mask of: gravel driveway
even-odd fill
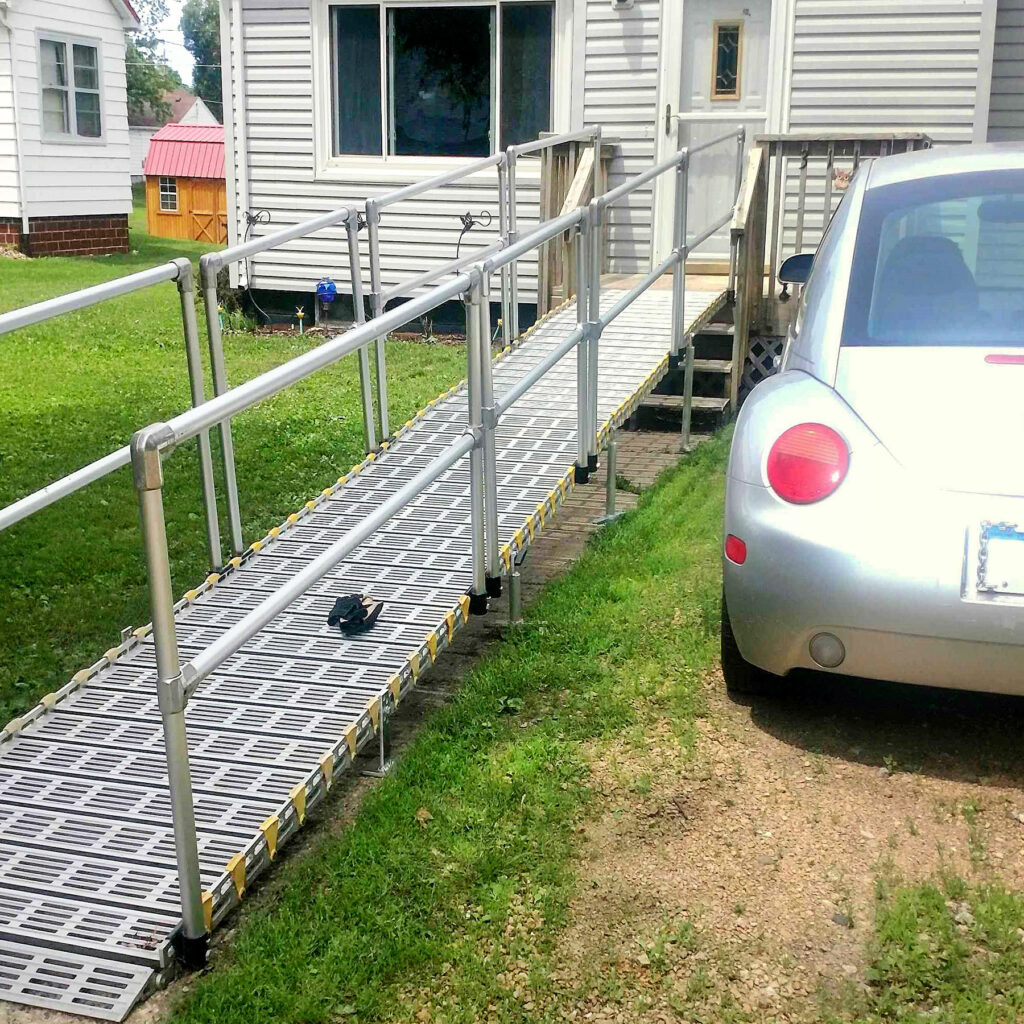
[[[643,747],[620,745],[598,752],[594,781],[607,806],[591,825],[559,971],[563,984],[583,990],[568,1019],[629,1021],[725,1020],[721,1008],[734,1007],[738,1020],[807,1021],[857,1016],[866,980],[866,953],[873,934],[876,883],[906,884],[953,876],[1024,888],[1024,742],[1024,700],[910,688],[807,674],[783,698],[738,705],[727,700],[720,677],[706,680],[707,715],[700,722],[695,756],[682,754],[667,725]]]

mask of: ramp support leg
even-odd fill
[[[509,625],[517,625],[523,621],[522,606],[522,582],[519,563],[513,562],[509,578]]]
[[[688,255],[686,233],[688,177],[688,163],[685,156],[680,159],[675,174],[675,196],[673,226],[673,254],[677,262],[673,268],[672,287],[672,313],[670,359],[670,365],[676,366],[680,357],[685,329],[685,262]]]
[[[378,778],[384,777],[391,773],[395,766],[395,762],[391,755],[391,730],[390,721],[394,708],[390,694],[385,694],[381,701],[378,734],[378,766],[374,769],[366,769],[360,773],[364,776]]]
[[[693,387],[694,359],[694,341],[692,335],[687,335],[685,339],[684,400],[682,415],[682,451],[689,451],[691,442],[692,399]]]
[[[604,515],[594,521],[599,524],[614,522],[624,514],[616,510],[617,488],[617,442],[616,435],[613,430],[609,438],[605,453],[606,469],[606,507]]]
[[[186,692],[179,659],[162,493],[161,449],[169,444],[174,436],[165,424],[157,424],[135,433],[131,443],[134,483],[139,496],[157,670],[158,701],[164,733],[175,848],[182,913],[182,929],[178,944],[179,953],[188,967],[197,968],[206,964],[208,934],[202,902],[201,880],[185,719]]]

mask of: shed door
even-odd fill
[[[225,244],[227,240],[226,219],[226,200],[224,183],[220,180],[208,179],[194,179],[192,190],[191,223],[190,237],[195,240],[215,244]]]
[[[679,142],[692,147],[742,126],[746,127],[748,148],[753,135],[766,130],[771,0],[687,0],[684,6],[683,46],[678,121]],[[692,157],[688,201],[688,234],[693,238],[730,209],[735,200],[737,147],[729,141]],[[711,259],[728,258],[728,228],[724,228],[694,250],[698,257]]]

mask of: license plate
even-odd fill
[[[983,523],[982,527],[979,550],[978,589],[992,593],[1024,595],[1024,534],[1015,523]]]

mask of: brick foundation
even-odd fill
[[[16,245],[29,256],[68,256],[97,255],[128,252],[128,214],[116,215],[96,215],[69,217],[29,218],[29,235],[21,236],[21,220],[6,218],[0,220],[0,244]]]
[[[21,224],[20,220],[12,218],[0,218],[0,246],[8,246],[16,248],[20,247],[20,230]]]

